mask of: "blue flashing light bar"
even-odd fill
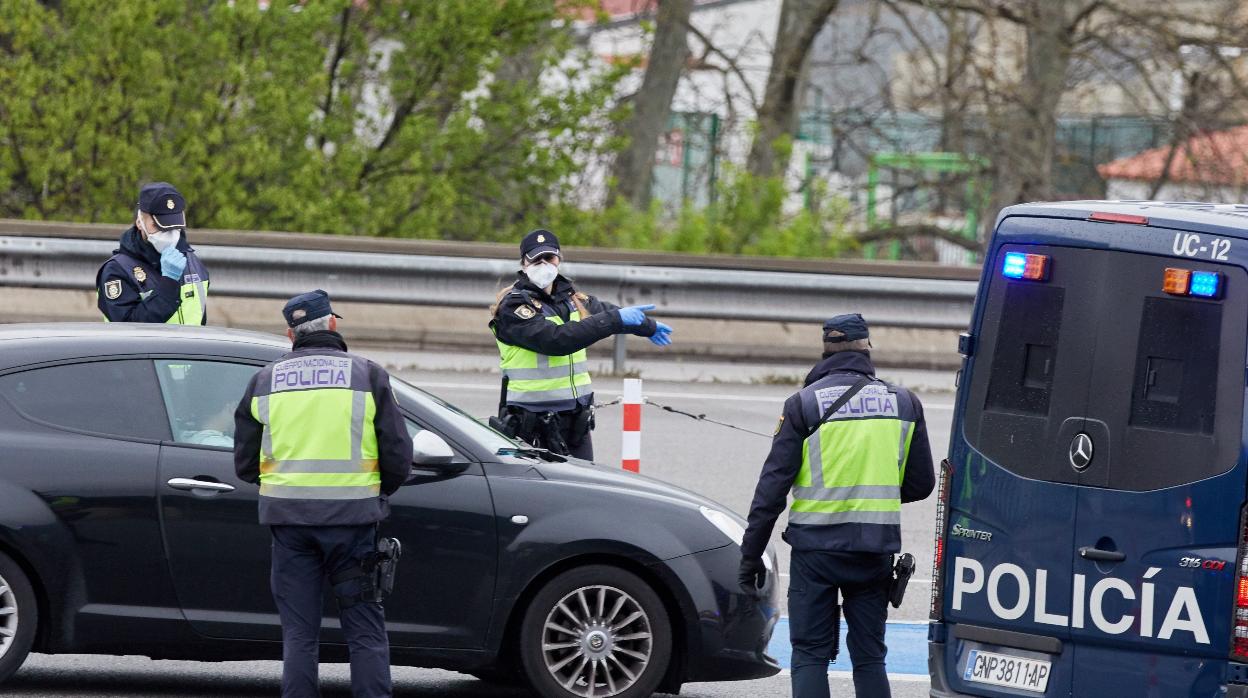
[[[1004,264],[1002,274],[1008,278],[1019,279],[1023,278],[1026,269],[1027,255],[1022,253],[1010,252],[1005,254]]]
[[[1191,278],[1191,282],[1189,293],[1194,296],[1209,298],[1216,298],[1220,290],[1220,272],[1198,271],[1193,271]]]

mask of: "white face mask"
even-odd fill
[[[158,252],[163,252],[164,250],[177,244],[180,238],[181,232],[180,228],[171,230],[148,234],[148,240]]]
[[[546,262],[531,265],[525,269],[525,274],[534,285],[544,289],[551,285],[559,273],[559,268],[553,264]]]
[[[170,247],[175,246],[179,239],[183,229],[162,230],[155,232],[149,232],[143,224],[142,215],[136,216],[136,228],[146,235],[147,239],[159,253]]]

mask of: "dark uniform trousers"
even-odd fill
[[[791,560],[790,583],[788,592],[789,604],[790,639],[793,650],[791,676],[793,698],[829,698],[828,668],[840,630],[836,609],[839,594],[848,628],[847,643],[852,663],[855,692],[859,698],[887,698],[891,695],[885,665],[887,650],[885,635],[889,584],[891,579],[891,554],[793,550]]]
[[[329,577],[360,564],[364,556],[376,548],[376,525],[351,526],[271,526],[273,540],[271,578],[272,593],[278,608],[283,632],[283,664],[282,698],[315,698],[320,696],[318,685],[319,640],[324,600],[324,585]],[[354,698],[391,697],[389,646],[381,604],[362,601],[340,612],[340,621],[349,647],[352,689]],[[351,596],[359,592],[359,579],[345,582],[334,587],[335,596]]]

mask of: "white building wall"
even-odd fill
[[[1223,204],[1234,204],[1248,202],[1248,193],[1241,188],[1197,183],[1181,183],[1168,183],[1162,186],[1153,200],[1173,202],[1189,201]],[[1107,183],[1107,191],[1106,198],[1112,200],[1147,200],[1154,183],[1146,181],[1118,179],[1109,179]]]

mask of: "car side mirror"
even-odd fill
[[[454,459],[454,452],[444,439],[434,432],[427,430],[422,430],[413,436],[413,465],[420,467],[435,467],[452,465]]]

